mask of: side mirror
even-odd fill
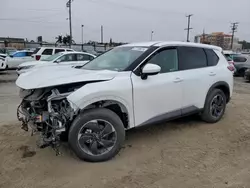
[[[149,64],[151,63],[147,64],[142,68],[141,77],[143,80],[147,79],[148,76],[156,75],[161,71],[161,67],[155,64]]]

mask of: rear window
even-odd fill
[[[237,62],[242,63],[247,61],[248,60],[244,57],[240,56],[234,56],[233,58],[234,62]]]
[[[207,56],[208,66],[214,66],[218,64],[219,60],[219,58],[215,52],[211,49],[204,49],[206,53]]]
[[[31,56],[33,53],[34,52],[26,52],[26,56]]]
[[[35,54],[42,48],[36,48],[33,53],[34,54]]]
[[[60,52],[64,52],[66,50],[62,49],[55,49],[55,54]]]

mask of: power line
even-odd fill
[[[235,23],[231,23],[232,36],[231,41],[231,49],[233,49],[233,45],[234,35],[236,31],[237,33],[238,24],[240,23],[236,22],[233,22]]]
[[[190,15],[186,16],[188,19],[188,27],[184,29],[187,30],[187,42],[191,42],[189,40],[189,34],[191,29],[192,29],[194,28],[190,28],[190,20],[193,15],[194,14],[188,14]]]
[[[24,22],[37,23],[41,23],[56,24],[64,24],[66,23],[60,22],[56,22],[46,21],[32,20],[26,19],[12,18],[0,18],[0,21],[9,21],[20,22]]]

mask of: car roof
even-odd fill
[[[203,48],[212,49],[220,51],[222,51],[222,48],[217,46],[204,44],[188,42],[172,41],[154,41],[150,42],[146,42],[136,43],[126,44],[122,46],[132,46],[130,47],[137,46],[147,47],[154,46],[160,47],[163,46],[183,46],[196,47]]]
[[[38,47],[36,48],[45,49],[47,48],[52,49],[61,49],[72,50],[74,49],[60,47],[46,46],[42,46],[44,47]]]
[[[86,54],[94,56],[96,56],[90,53],[84,52],[71,51],[73,52],[69,51],[71,52],[67,51],[69,52],[60,52],[60,54]]]

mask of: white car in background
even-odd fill
[[[32,58],[33,56],[34,60],[38,60],[37,61],[45,59],[52,55],[56,54],[60,52],[72,52],[75,50],[67,48],[53,47],[39,47],[38,49],[37,47],[33,53]]]
[[[6,60],[5,58],[1,57],[0,58],[0,72],[2,70],[6,70],[7,69]]]
[[[92,60],[97,56],[88,53],[80,52],[62,52],[52,55],[45,59],[43,59],[39,61],[33,61],[20,64],[17,69],[17,74],[19,75],[26,72],[39,68],[46,67],[52,67],[57,66],[55,67],[68,66],[70,67],[75,66],[82,66],[88,62],[88,61]]]

